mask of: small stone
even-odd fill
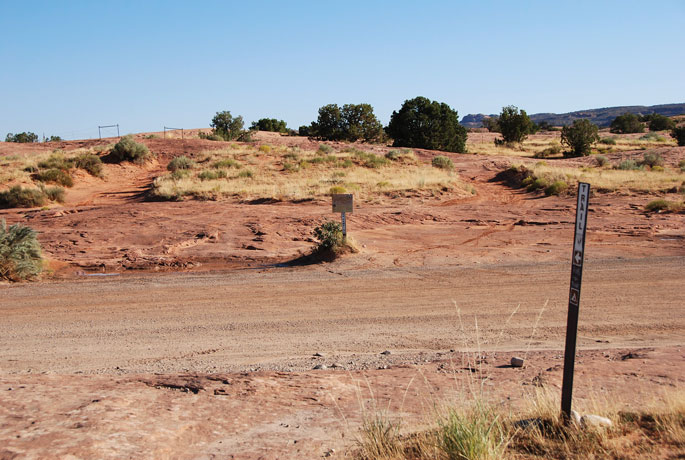
[[[389,355],[392,353],[388,350],[386,350],[380,353],[382,355]]]
[[[511,366],[519,368],[519,367],[523,367],[524,363],[524,359],[519,357],[512,357],[511,360]]]
[[[313,370],[323,370],[327,369],[327,366],[324,364],[321,364],[314,366]]]
[[[613,425],[612,421],[608,418],[596,415],[591,414],[587,414],[580,418],[580,425],[582,428],[597,427],[609,427]]]

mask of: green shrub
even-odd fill
[[[651,168],[658,166],[662,167],[664,163],[663,159],[660,154],[656,153],[644,153],[643,159],[640,163],[641,165],[645,165]]]
[[[555,145],[548,147],[541,151],[534,154],[534,158],[547,158],[556,155],[560,154],[562,150],[560,145],[555,144]]]
[[[590,154],[592,145],[599,140],[598,131],[598,127],[586,119],[576,119],[571,126],[563,126],[561,134],[561,143],[568,146],[571,149],[570,156],[586,156]]]
[[[316,137],[323,140],[354,141],[361,140],[367,142],[384,142],[385,134],[382,126],[373,112],[373,107],[368,104],[346,104],[341,108],[336,104],[329,104],[319,108],[317,121],[311,123],[310,127],[301,127],[298,134]]]
[[[37,234],[31,228],[17,224],[10,226],[8,229],[6,223],[3,219],[0,223],[0,278],[15,281],[33,278],[42,272],[42,261],[41,248],[37,238]]]
[[[228,141],[239,138],[240,136],[244,134],[244,124],[242,116],[233,117],[229,111],[223,111],[221,112],[217,112],[210,124],[213,129],[213,134],[220,136],[224,140]]]
[[[73,178],[66,171],[59,169],[49,169],[41,171],[33,175],[34,180],[47,183],[53,183],[68,187],[73,187]]]
[[[457,111],[453,110],[449,105],[430,100],[424,97],[417,97],[405,101],[399,111],[394,111],[391,116],[390,122],[387,128],[388,135],[394,140],[393,146],[400,147],[420,148],[453,152],[466,153],[467,129],[459,124]]]
[[[402,155],[400,151],[396,150],[391,150],[393,151],[390,151],[385,154],[385,158],[391,161],[396,161],[400,159]]]
[[[184,170],[188,170],[194,168],[194,162],[186,156],[179,156],[172,159],[167,166],[167,170],[171,171]]]
[[[375,169],[386,165],[390,162],[384,157],[381,157],[373,153],[369,152],[359,151],[359,150],[354,153],[354,157],[362,161],[362,166]]]
[[[342,236],[342,228],[340,223],[332,221],[328,221],[323,224],[315,228],[313,232],[314,236],[319,242],[317,246],[317,250],[329,250],[334,249],[342,244],[343,239]]]
[[[150,154],[148,147],[143,144],[135,142],[135,141],[132,135],[126,135],[121,138],[120,141],[115,144],[110,153],[110,157],[114,162],[119,163],[127,161],[137,164],[142,164],[149,158]]]
[[[299,165],[294,163],[284,162],[283,165],[283,170],[287,172],[295,172],[299,171],[300,168]]]
[[[4,142],[25,143],[33,143],[38,141],[38,137],[35,133],[29,132],[24,132],[16,134],[8,133]]]
[[[182,169],[177,169],[179,170],[172,171],[170,175],[173,180],[180,180],[186,178],[190,175],[190,170]]]
[[[239,169],[243,166],[240,163],[232,159],[225,159],[217,161],[213,165],[213,167],[218,169],[225,168],[232,168]]]
[[[608,164],[608,160],[609,161],[607,157],[603,155],[597,155],[595,158],[596,161],[598,166],[601,167],[602,167]]]
[[[91,175],[97,177],[103,177],[103,169],[102,162],[99,156],[92,154],[82,154],[74,159],[74,165],[76,168],[83,169]]]
[[[246,170],[241,170],[239,174],[238,173],[238,177],[243,178],[253,178],[254,176],[254,172],[250,170],[244,169]]]
[[[64,202],[64,195],[65,193],[63,188],[56,186],[51,187],[46,187],[42,189],[43,192],[48,199],[52,201],[60,202]]]
[[[543,178],[534,178],[527,186],[527,190],[530,191],[534,191],[539,189],[543,189],[547,188],[549,184],[547,180]]]
[[[565,181],[557,180],[550,185],[545,188],[545,195],[547,196],[556,195],[560,195],[564,193],[568,189],[568,185]]]
[[[66,158],[61,150],[56,150],[45,160],[39,162],[37,167],[44,169],[58,169],[66,171],[70,169],[74,166],[74,160]]]
[[[671,119],[663,115],[657,114],[653,114],[650,118],[648,125],[650,131],[657,131],[670,130],[675,128],[675,122]]]
[[[46,201],[46,195],[42,190],[36,189],[22,188],[19,184],[6,191],[0,192],[0,208],[27,208],[43,206]]]
[[[640,133],[644,132],[644,124],[640,121],[638,116],[634,114],[626,112],[622,115],[617,116],[612,122],[610,126],[610,133],[619,133],[623,134],[632,133]]]
[[[672,212],[678,212],[683,210],[684,206],[682,202],[673,202],[663,199],[658,199],[648,203],[645,207],[646,211],[651,212],[665,212],[663,211]]]
[[[670,134],[672,138],[676,139],[677,145],[680,146],[685,146],[685,125],[675,127],[671,132]]]
[[[265,153],[270,153],[272,149],[270,145],[264,144],[262,145],[260,145],[259,150],[260,152]]]
[[[454,169],[454,165],[451,159],[445,156],[440,155],[433,158],[431,162],[432,166],[437,168],[450,170]]]
[[[222,135],[214,133],[209,133],[199,132],[198,135],[199,138],[202,139],[214,141],[226,141]]]
[[[599,140],[600,143],[607,145],[616,145],[617,143],[615,138],[611,137],[604,137]]]
[[[329,189],[329,194],[333,195],[334,194],[342,194],[347,192],[346,188],[342,186],[334,186]]]
[[[330,154],[334,149],[330,145],[324,144],[320,144],[317,151],[325,154]]]
[[[527,135],[533,133],[534,125],[524,110],[519,110],[516,106],[510,105],[503,108],[498,118],[498,123],[500,132],[505,143],[520,143],[527,138]]]
[[[616,169],[623,170],[638,170],[643,169],[634,161],[636,160],[628,159],[620,162],[616,168]]]
[[[197,177],[201,180],[205,181],[206,180],[215,180],[220,179],[227,178],[227,172],[224,170],[204,170],[199,173]]]
[[[282,120],[278,120],[274,118],[262,118],[255,122],[253,122],[250,128],[252,130],[275,132],[285,133],[288,131],[286,122]]]

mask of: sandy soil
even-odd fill
[[[360,402],[373,401],[420,424],[433,399],[468,398],[472,373],[464,368],[471,352],[488,357],[482,365],[490,398],[517,404],[534,385],[560,386],[575,202],[572,197],[543,198],[509,188],[493,179],[516,158],[451,155],[461,178],[479,191],[474,197],[383,197],[372,203],[357,203],[348,229],[362,251],[332,263],[301,267],[282,266],[312,248],[311,228],[332,216],[327,200],[293,203],[199,202],[163,203],[144,200],[150,183],[173,156],[217,147],[217,143],[195,139],[145,139],[158,160],[144,167],[107,165],[107,180],[79,177],[64,206],[29,210],[0,210],[0,218],[37,228],[55,274],[51,280],[20,285],[0,284],[0,458],[315,458],[326,455],[342,456],[350,448],[363,412]],[[579,332],[578,400],[597,394],[623,401],[652,397],[665,388],[683,387],[685,228],[683,214],[645,214],[643,208],[654,196],[612,194],[592,196]],[[266,135],[259,141],[315,148],[316,143],[305,139]],[[514,354],[524,355],[529,364],[524,370],[503,367]],[[108,141],[61,142],[61,148],[100,145]],[[684,156],[677,148],[665,156],[671,164]],[[33,147],[0,144],[0,153]],[[436,153],[418,151],[423,159]]]

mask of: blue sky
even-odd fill
[[[384,125],[405,100],[419,95],[450,104],[461,117],[469,113],[498,113],[504,105],[515,104],[529,113],[558,112],[619,105],[647,105],[685,101],[685,47],[682,42],[685,0],[664,0],[655,4],[633,1],[351,1],[167,2],[20,1],[0,0],[0,133],[27,131],[70,138],[97,137],[97,125],[119,123],[123,132],[160,131],[165,126],[190,128],[207,127],[215,112],[225,110],[244,117],[246,124],[261,117],[279,117],[295,128],[316,119],[318,107],[330,103],[371,103]]]

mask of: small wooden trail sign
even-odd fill
[[[346,239],[347,234],[346,227],[346,212],[353,213],[353,194],[332,194],[332,212],[337,213],[341,213],[343,239]]]
[[[590,184],[579,182],[572,258],[572,268],[570,286],[565,349],[561,403],[562,415],[567,422],[571,419],[572,394],[575,358],[580,297],[583,264],[590,189]]]

